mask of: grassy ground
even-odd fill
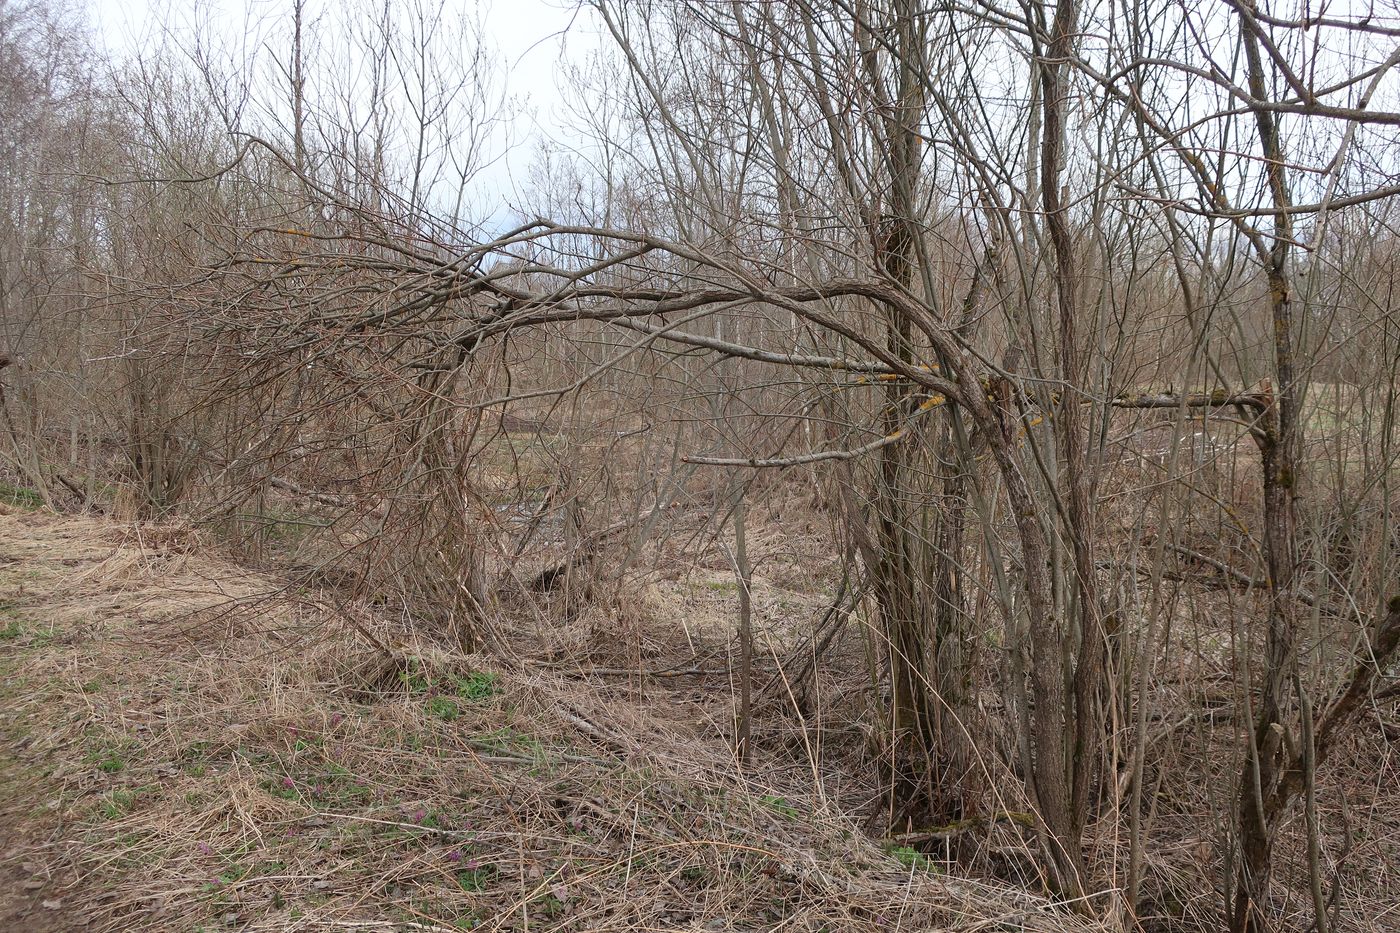
[[[194,537],[177,528],[126,526],[10,508],[0,515],[0,670],[3,675],[3,808],[0,925],[22,930],[745,930],[842,931],[924,929],[1062,931],[1090,928],[1033,895],[945,875],[916,853],[882,850],[830,803],[779,780],[760,762],[740,776],[725,744],[680,710],[646,704],[524,664],[506,668],[416,639],[396,623],[205,556]]]

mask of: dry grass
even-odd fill
[[[801,788],[738,775],[723,741],[691,720],[529,666],[503,669],[416,639],[401,625],[201,555],[196,538],[182,529],[126,526],[11,511],[0,516],[0,595],[3,599],[4,738],[24,774],[8,795],[10,857],[41,883],[7,906],[40,924],[46,912],[22,898],[62,903],[51,916],[94,930],[714,930],[873,931],[933,929],[1059,931],[1093,928],[1030,894],[941,874],[931,862],[885,852],[858,832],[850,818]],[[392,660],[372,646],[365,632],[392,649]],[[19,832],[43,823],[44,835]]]

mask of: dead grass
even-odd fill
[[[723,741],[693,721],[532,666],[501,668],[415,638],[397,621],[356,614],[394,654],[388,659],[316,593],[290,592],[279,582],[206,557],[188,531],[11,512],[0,516],[0,598],[4,598],[5,739],[28,778],[18,797],[53,821],[53,832],[34,839],[6,830],[36,874],[51,879],[34,895],[60,900],[71,922],[96,930],[794,930],[1074,930],[1092,927],[1031,894],[940,874],[933,862],[890,855],[858,832],[852,820],[819,796],[775,779],[738,775]]]

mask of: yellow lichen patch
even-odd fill
[[[942,394],[935,394],[926,399],[919,407],[919,411],[926,411],[943,404],[947,400]]]

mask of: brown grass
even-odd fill
[[[942,874],[932,862],[892,856],[860,833],[847,813],[761,764],[740,775],[722,738],[682,708],[653,705],[525,663],[506,669],[425,641],[400,623],[205,556],[195,535],[178,527],[126,526],[13,511],[0,516],[0,596],[3,600],[4,740],[22,779],[8,794],[7,859],[41,882],[4,906],[36,929],[55,918],[94,930],[713,930],[873,931],[927,929],[1061,931],[1094,928],[1029,893]]]

